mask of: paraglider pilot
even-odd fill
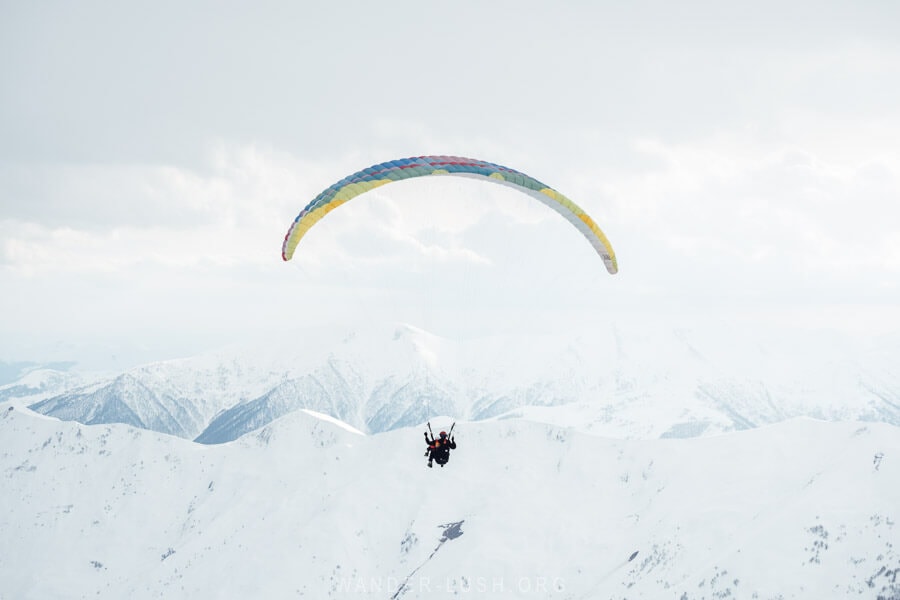
[[[429,458],[427,465],[430,469],[432,466],[432,461],[436,462],[442,467],[446,464],[449,459],[450,450],[457,448],[454,437],[449,437],[445,431],[441,431],[437,439],[432,435],[430,441],[428,432],[425,432],[425,439],[428,446],[427,453]]]

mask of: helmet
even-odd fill
[[[439,435],[440,435],[441,438],[443,438],[447,437],[447,433],[445,431],[441,431]]]

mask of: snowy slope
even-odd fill
[[[762,598],[900,597],[900,513],[900,429],[884,424],[827,423],[804,418],[724,436],[642,441],[614,440],[547,425],[514,420],[459,424],[458,447],[446,469],[425,469],[420,429],[398,430],[368,437],[310,413],[295,412],[236,442],[211,446],[119,425],[85,426],[46,418],[18,409],[0,413],[0,475],[0,597],[7,598],[421,598]]]

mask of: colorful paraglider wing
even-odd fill
[[[581,232],[602,258],[609,273],[614,274],[618,269],[615,254],[607,238],[590,216],[568,198],[552,188],[516,170],[481,160],[448,156],[424,156],[394,160],[369,167],[342,179],[319,194],[298,215],[287,232],[282,248],[282,258],[286,261],[291,259],[299,242],[308,230],[332,210],[351,199],[375,188],[396,181],[429,175],[452,175],[478,178],[512,187],[537,199],[563,216]]]

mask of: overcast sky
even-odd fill
[[[405,2],[0,2],[0,360],[80,359],[89,347],[121,362],[178,356],[252,335],[276,335],[307,326],[363,320],[399,320],[450,336],[519,329],[576,329],[591,318],[717,319],[836,329],[872,336],[900,328],[900,4],[893,2],[559,2],[508,1]],[[521,170],[567,194],[598,222],[617,252],[621,272],[611,277],[586,240],[556,213],[511,189],[455,178],[432,178],[382,187],[330,213],[303,239],[292,262],[281,261],[280,244],[293,218],[316,194],[344,175],[384,160],[421,154],[452,154],[480,158]]]

